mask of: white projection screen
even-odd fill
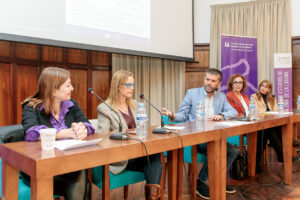
[[[193,61],[193,0],[0,0],[1,4],[0,9],[0,40],[5,40],[74,48],[85,49],[109,52],[180,60]]]

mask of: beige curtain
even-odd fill
[[[185,94],[185,62],[181,61],[164,60],[156,58],[150,58],[144,57],[113,54],[112,57],[112,73],[122,69],[133,72],[134,74],[135,81],[137,85],[135,91],[135,98],[138,102],[140,101],[139,96],[141,94],[145,94],[145,98],[149,99],[152,104],[156,106],[161,110],[162,107],[165,107],[173,111],[177,111],[182,101]],[[158,112],[147,104],[145,103],[147,110],[148,110],[149,124],[154,125],[160,125],[160,116]]]
[[[217,5],[211,6],[211,24],[210,47],[210,67],[216,67],[220,69],[221,65],[220,44],[221,35],[223,34],[232,35],[258,37],[258,82],[264,79],[267,79],[273,82],[274,74],[274,53],[291,53],[291,11],[290,0],[259,0],[257,1],[225,5]]]

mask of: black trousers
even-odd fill
[[[54,195],[62,196],[67,200],[88,200],[89,198],[90,190],[91,188],[88,183],[87,178],[87,170],[80,170],[82,171],[78,171],[65,174],[56,176],[54,178]],[[24,173],[22,173],[21,172],[23,181],[26,185],[30,186],[30,176]]]
[[[277,127],[266,129],[262,131],[258,131],[257,136],[257,145],[256,164],[256,168],[259,173],[261,171],[262,161],[263,151],[264,151],[266,147],[267,141],[269,141],[271,146],[273,147],[275,151],[279,162],[283,162],[283,152],[282,143],[281,126]]]
[[[129,160],[126,169],[134,171],[139,171],[144,173],[146,179],[146,183],[149,184],[160,184],[161,177],[162,173],[162,165],[160,159],[160,154],[149,155],[150,165],[150,175],[149,172],[149,166],[148,161],[146,156]],[[150,180],[150,176],[151,174],[151,178]]]

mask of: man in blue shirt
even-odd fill
[[[178,113],[174,114],[165,108],[162,108],[164,114],[168,116],[171,120],[178,121],[196,121],[196,107],[199,101],[204,102],[205,104],[205,117],[210,120],[216,121],[238,117],[237,111],[229,104],[224,93],[222,92],[218,92],[218,87],[221,85],[222,75],[221,71],[212,68],[207,70],[205,75],[204,86],[200,88],[194,88],[188,90],[180,108]],[[197,195],[205,199],[209,199],[209,188],[207,184],[208,177],[208,173],[207,160],[203,165],[203,166],[198,176],[197,183]],[[227,170],[229,168],[236,157],[238,153],[238,149],[234,146],[228,143],[227,144]],[[198,144],[198,152],[203,154],[207,154],[207,143],[203,144]],[[231,186],[227,184],[226,189],[226,193],[236,193],[235,189]]]

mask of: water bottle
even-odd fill
[[[297,98],[297,110],[300,111],[300,94]]]
[[[198,103],[196,109],[196,117],[197,121],[200,120],[204,120],[205,118],[205,103],[201,101],[198,101]]]
[[[278,96],[278,112],[279,114],[283,114],[284,110],[284,101],[282,96]]]
[[[254,120],[256,116],[255,103],[254,98],[252,97],[250,98],[249,107],[249,116],[250,120]]]
[[[147,119],[148,121],[146,110],[143,102],[138,104],[137,114],[136,123],[136,127],[137,137],[140,139],[145,139],[147,136]]]

